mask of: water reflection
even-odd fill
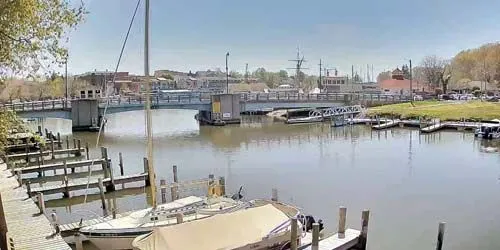
[[[336,207],[343,205],[349,207],[348,226],[359,227],[359,212],[366,207],[372,211],[369,246],[372,250],[393,249],[395,245],[405,246],[409,249],[424,249],[434,244],[436,227],[439,221],[447,221],[446,246],[450,249],[500,249],[500,239],[491,236],[500,234],[500,210],[495,209],[500,206],[499,193],[499,161],[498,152],[487,152],[486,148],[500,148],[499,142],[477,139],[469,132],[445,131],[423,135],[416,129],[396,128],[377,132],[365,126],[351,126],[332,128],[328,124],[286,125],[267,117],[244,117],[244,124],[224,127],[198,127],[193,118],[193,112],[155,110],[154,124],[155,165],[158,178],[171,179],[171,165],[178,165],[180,180],[205,177],[210,173],[226,176],[229,191],[235,191],[243,184],[247,198],[269,197],[272,188],[278,188],[280,200],[290,201],[323,219],[329,227],[336,227]],[[126,174],[142,171],[142,158],[145,154],[143,116],[141,112],[113,114],[100,145],[109,147],[109,154],[116,163],[118,152],[123,152]],[[93,194],[85,205],[80,204],[81,198],[59,201],[49,201],[48,205],[60,211],[62,220],[77,220],[83,215],[71,216],[74,211],[89,210],[98,214],[102,213],[99,200]],[[119,210],[123,211],[146,206],[149,195],[138,188],[122,193],[110,194],[111,203],[115,203]],[[74,133],[75,137],[91,142],[95,141],[96,133]],[[93,148],[91,155],[98,156],[99,152]]]

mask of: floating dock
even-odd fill
[[[385,129],[393,127],[399,126],[400,120],[386,120],[382,122],[376,125],[373,125],[372,128],[378,130]],[[380,120],[378,121],[380,122]]]

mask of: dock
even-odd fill
[[[19,172],[23,174],[35,173],[39,173],[44,172],[44,171],[66,169],[64,168],[71,169],[73,173],[75,168],[92,166],[95,165],[102,165],[105,160],[106,159],[95,159],[93,160],[85,160],[72,162],[47,164],[38,166],[32,166],[14,169],[14,172]]]
[[[394,127],[399,126],[400,120],[384,120],[383,122],[376,125],[373,125],[372,128],[378,130],[390,128]],[[379,121],[380,123],[380,120]]]
[[[5,242],[9,245],[0,245],[1,249],[15,249],[60,250],[72,250],[60,235],[56,235],[54,229],[44,213],[40,213],[40,210],[33,200],[27,196],[26,189],[19,187],[16,179],[7,168],[6,163],[0,163],[0,243]]]
[[[339,235],[339,232],[332,235],[319,240],[317,250],[344,250],[353,249],[357,245],[359,237],[361,233],[359,230],[347,228],[345,231],[344,235]],[[311,245],[302,248],[298,248],[305,250],[314,250]]]
[[[85,153],[86,148],[69,148],[71,149],[66,149],[48,150],[40,152],[33,152],[25,153],[11,154],[6,156],[6,157],[8,161],[23,160],[35,158],[35,159],[40,157],[41,156],[49,156],[73,154],[74,155],[82,155],[82,153]]]

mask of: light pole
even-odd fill
[[[410,58],[409,62],[410,72],[410,98],[411,105],[413,105],[413,95],[412,80],[412,62]]]
[[[68,96],[68,69],[67,71],[68,67],[68,57],[66,57],[65,64],[65,105],[67,104]]]
[[[228,69],[228,62],[229,52],[227,52],[226,55],[226,93],[229,93],[229,87],[228,82],[229,84],[228,77],[229,76]]]

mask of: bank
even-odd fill
[[[366,114],[372,117],[377,116],[404,119],[439,119],[442,121],[486,121],[500,118],[500,103],[496,102],[476,101],[418,101],[420,102],[408,103],[392,104],[369,108]]]

